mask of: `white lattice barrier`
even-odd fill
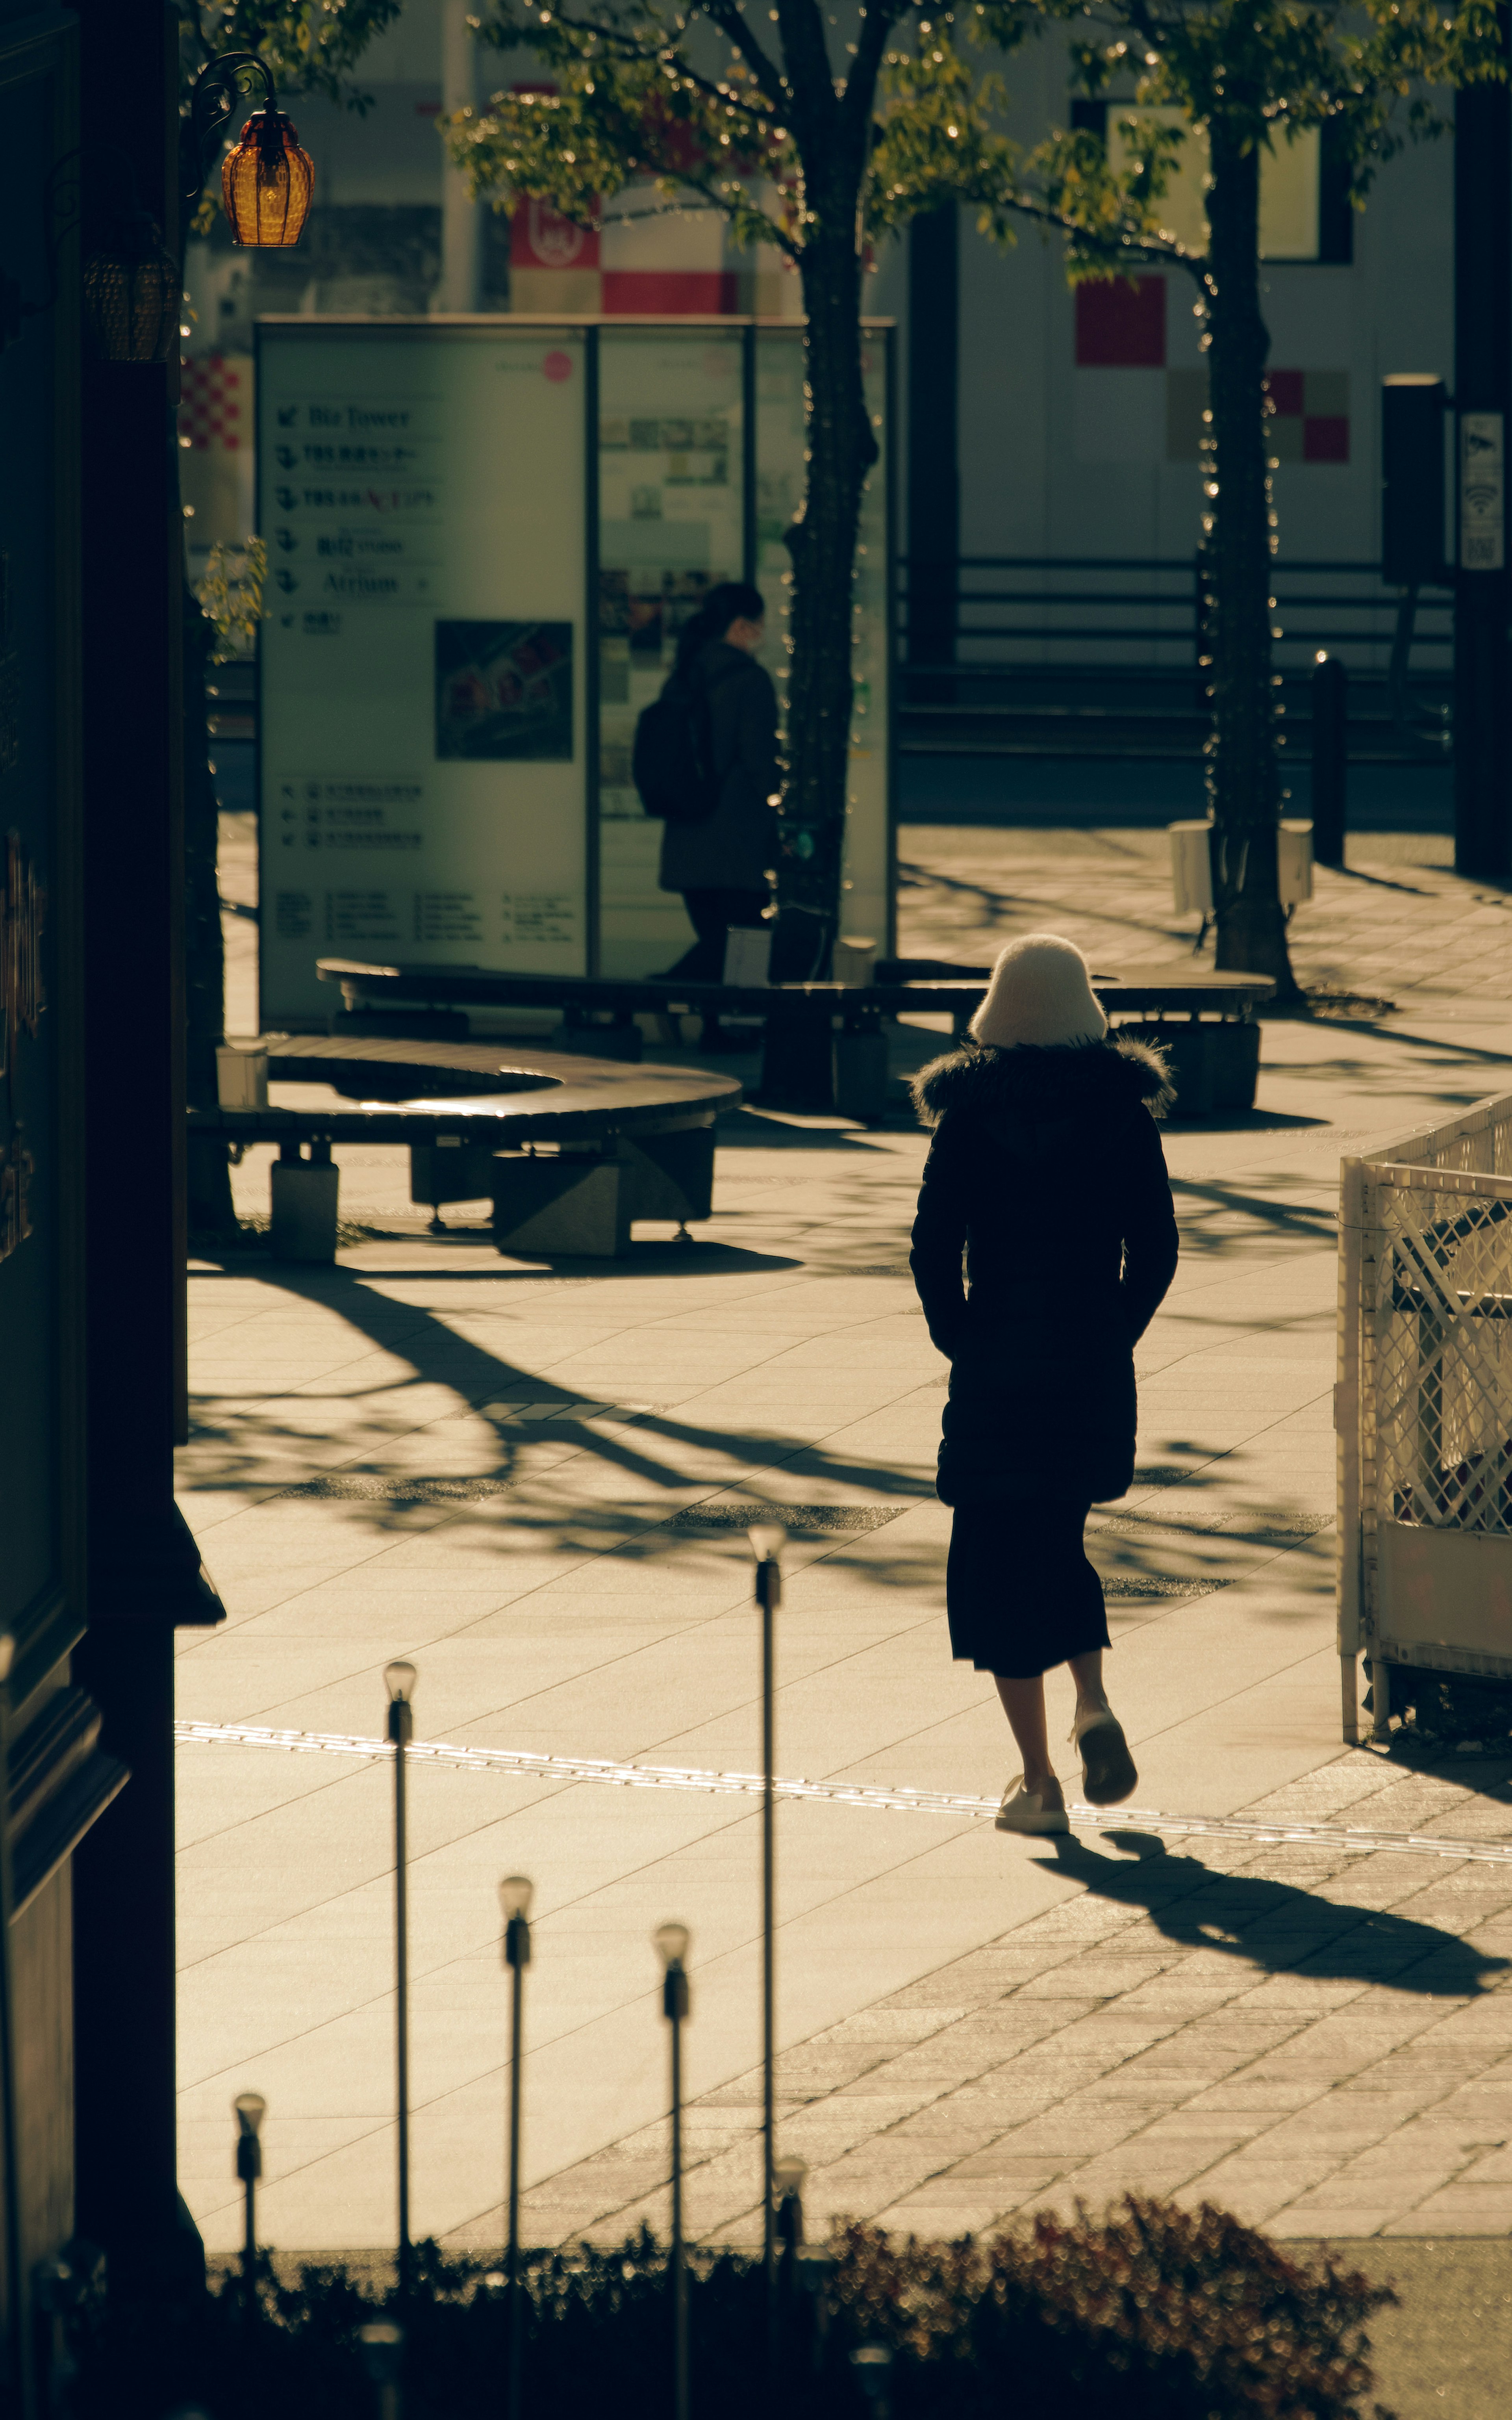
[[[1342,1162],[1338,1315],[1339,1634],[1345,1739],[1359,1738],[1366,1679],[1373,1722],[1385,1724],[1393,1664],[1512,1678],[1512,1094],[1487,1101],[1456,1120],[1420,1129],[1374,1156]]]

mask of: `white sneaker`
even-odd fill
[[[1137,1786],[1138,1775],[1121,1726],[1106,1704],[1090,1708],[1074,1721],[1070,1739],[1082,1760],[1084,1796],[1094,1807],[1115,1806],[1126,1800]]]
[[[1015,1776],[1006,1790],[995,1821],[995,1829],[1023,1835],[1039,1836],[1068,1833],[1071,1828],[1059,1780],[1051,1779],[1037,1792],[1027,1792],[1022,1786],[1022,1776]]]

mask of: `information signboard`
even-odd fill
[[[315,964],[330,954],[526,971],[639,975],[670,966],[693,939],[680,899],[656,884],[661,826],[645,817],[629,778],[635,721],[671,670],[678,631],[717,581],[756,578],[770,598],[766,663],[784,687],[786,526],[803,493],[802,339],[792,323],[532,321],[514,317],[458,321],[270,319],[258,327],[258,523],[270,546],[269,612],[260,638],[261,1009],[264,1029],[322,1026],[332,1004]],[[856,603],[857,699],[842,929],[889,939],[891,904],[887,662],[887,329],[868,331],[868,386],[883,455],[868,492]]]

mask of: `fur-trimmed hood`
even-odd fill
[[[1041,1127],[1120,1118],[1141,1102],[1159,1119],[1176,1100],[1165,1058],[1150,1046],[1114,1032],[1103,1040],[1047,1046],[985,1047],[970,1042],[926,1065],[912,1081],[912,1094],[921,1124],[933,1128],[949,1112],[963,1110],[1001,1122]]]

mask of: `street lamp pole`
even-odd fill
[[[249,2318],[255,2310],[256,2300],[256,2232],[255,2190],[262,2172],[259,2129],[267,2108],[264,2097],[255,2092],[245,2092],[237,2096],[232,2105],[239,2126],[236,2152],[236,2174],[244,2186],[244,2233],[242,2275],[244,2301]]]
[[[687,1926],[669,1921],[658,1928],[652,1938],[664,1964],[663,2012],[670,2024],[671,2110],[671,2215],[670,2262],[673,2350],[673,2420],[688,2420],[689,2401],[688,2328],[683,2206],[682,2082],[682,2025],[689,2013],[690,1998],[685,1962],[690,1937]]]
[[[748,1532],[756,1558],[754,1596],[762,1616],[763,1902],[763,2254],[768,2364],[772,2360],[776,2322],[775,2132],[775,1777],[774,1615],[780,1602],[781,1581],[780,1553],[787,1535],[781,1524],[754,1524]]]
[[[8,1812],[9,1683],[15,1642],[12,1634],[0,1632],[0,2126],[4,2133],[4,2197],[7,2367],[10,2399],[17,2413],[29,2415],[32,2411],[27,2324],[23,2300],[20,2156],[17,2112],[15,2016],[11,1951],[12,1872]]]
[[[503,1958],[512,1974],[512,2034],[509,2124],[507,2215],[508,2238],[506,2265],[509,2319],[507,2391],[508,2420],[520,2420],[522,2362],[519,2242],[519,2187],[524,1970],[532,1956],[529,1915],[533,1886],[529,1879],[517,1875],[505,1878],[499,1886],[504,1923]]]
[[[413,1731],[412,1696],[417,1677],[414,1666],[398,1660],[386,1667],[384,1677],[389,1693],[388,1737],[393,1748],[394,1796],[393,1807],[395,1886],[397,2171],[397,2264],[400,2296],[406,2299],[410,2291],[412,2266],[409,2211],[409,1946],[408,1932],[406,1752]]]

